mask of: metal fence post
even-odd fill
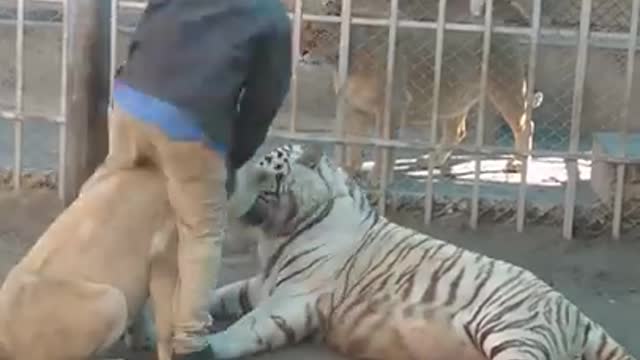
[[[110,76],[110,37],[111,0],[75,0],[66,2],[65,13],[66,19],[65,23],[67,58],[66,68],[67,79],[65,133],[66,144],[64,156],[65,164],[65,174],[62,193],[65,206],[69,204],[75,199],[82,184],[104,158],[108,149],[107,118],[109,104]]]

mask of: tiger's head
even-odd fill
[[[236,211],[234,215],[243,225],[260,227],[269,236],[280,237],[289,235],[297,230],[305,220],[338,198],[349,194],[348,184],[350,179],[345,172],[334,164],[319,146],[287,144],[276,149],[248,164],[239,171],[238,178],[244,178],[235,189],[252,204],[245,204],[240,212]]]

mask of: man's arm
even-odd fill
[[[282,21],[284,22],[273,27],[271,31],[265,34],[257,46],[251,69],[240,101],[238,115],[233,124],[231,147],[228,159],[232,168],[237,169],[252,157],[257,149],[264,141],[269,128],[274,118],[282,104],[289,90],[291,71],[291,27],[285,12]]]

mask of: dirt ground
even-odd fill
[[[443,220],[428,230],[433,235],[499,258],[508,260],[530,269],[562,291],[591,317],[602,324],[637,357],[640,356],[640,334],[638,327],[640,320],[640,242],[637,236],[618,243],[608,243],[608,239],[563,241],[558,229],[529,227],[525,234],[517,234],[511,226],[482,225],[480,229],[474,232],[467,228],[465,219],[457,217]],[[26,190],[20,194],[0,190],[0,276],[4,277],[6,273],[33,243],[55,217],[61,208],[53,190]],[[307,344],[257,357],[259,359],[299,359],[303,356],[307,359],[341,359],[317,345]],[[221,285],[246,276],[253,271],[251,255],[236,254],[225,256]],[[389,214],[396,221],[415,228],[423,228],[420,213]],[[113,355],[125,356],[129,359],[142,359],[153,358],[148,354],[128,355],[116,350]]]

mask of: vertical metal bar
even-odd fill
[[[110,39],[111,2],[104,0],[69,0],[67,28],[68,34],[67,45],[68,49],[67,66],[68,84],[66,104],[67,111],[65,131],[66,146],[64,155],[66,159],[65,191],[62,202],[66,207],[75,199],[83,183],[99,163],[103,161],[108,149],[107,122],[109,104],[110,68]]]
[[[58,169],[58,179],[57,183],[59,200],[63,201],[66,193],[66,145],[67,141],[66,137],[67,113],[66,100],[68,96],[67,70],[68,58],[68,51],[67,47],[69,40],[69,24],[70,2],[72,2],[68,0],[63,2],[63,16],[61,60],[61,79],[60,104],[60,115],[63,120],[58,126],[59,138]]]
[[[117,62],[117,39],[118,31],[117,33],[119,14],[119,0],[111,0],[111,6],[110,13],[111,11],[110,28],[110,62],[109,77],[110,81],[109,86],[109,109],[111,109],[113,102],[113,95],[112,97],[115,81],[115,73],[118,65]]]
[[[339,50],[338,73],[337,79],[338,83],[338,90],[337,109],[335,129],[336,136],[342,139],[344,139],[346,102],[346,94],[344,90],[348,77],[349,63],[350,34],[352,11],[351,0],[342,0],[341,15],[340,37]],[[337,164],[343,164],[345,147],[343,143],[335,147],[335,153]]]
[[[484,129],[486,113],[486,91],[490,58],[492,36],[493,14],[493,0],[487,0],[485,4],[485,12],[483,40],[483,51],[481,68],[480,87],[478,110],[478,120],[477,124],[475,145],[478,150],[483,146]],[[470,224],[471,228],[475,230],[478,224],[479,210],[479,199],[481,167],[481,157],[478,155],[474,155],[474,180],[472,188],[472,194]]]
[[[537,62],[537,58],[541,23],[541,0],[533,0],[532,19],[530,38],[531,43],[530,48],[528,64],[527,81],[527,92],[526,96],[527,102],[525,121],[532,124],[528,136],[530,140],[528,150],[531,151],[533,146],[534,125],[532,123],[533,99],[535,88],[535,82]],[[530,155],[527,155],[522,158],[521,176],[518,195],[517,203],[516,224],[517,232],[523,232],[525,222],[528,166]]]
[[[577,59],[575,71],[574,88],[569,149],[569,153],[573,154],[577,152],[579,147],[581,118],[584,90],[584,85],[588,60],[588,41],[590,33],[590,27],[592,4],[592,0],[583,0],[581,9],[577,55]],[[567,186],[565,196],[565,206],[563,226],[563,236],[567,239],[572,239],[575,210],[578,172],[577,161],[568,159],[566,160],[568,175]]]
[[[640,0],[633,0],[632,6],[627,56],[627,76],[621,117],[623,122],[622,124],[619,156],[626,158],[629,126],[631,119],[630,109],[632,93],[636,53],[636,46],[638,39],[638,35],[640,11]],[[623,213],[624,183],[626,164],[618,164],[616,168],[616,185],[614,199],[614,210],[612,228],[612,238],[619,241],[621,235],[622,219]]]
[[[436,41],[433,90],[433,104],[431,117],[430,140],[431,144],[436,144],[438,140],[437,132],[438,128],[439,107],[443,57],[444,35],[446,16],[446,10],[447,0],[439,0],[436,34]],[[428,177],[426,185],[425,204],[425,216],[424,220],[427,225],[431,223],[433,216],[434,180],[435,161],[434,156],[434,151],[430,151],[429,156]]]
[[[386,77],[384,111],[383,118],[383,128],[382,135],[385,140],[391,139],[392,126],[391,125],[394,79],[395,65],[395,61],[397,46],[398,12],[399,0],[390,0],[390,6],[388,42]],[[380,199],[378,203],[379,211],[384,214],[386,207],[386,189],[388,185],[389,174],[394,168],[391,166],[390,151],[389,147],[383,147],[382,152],[380,179],[380,188],[381,192]]]
[[[17,115],[14,121],[14,161],[13,182],[14,190],[20,190],[21,184],[23,165],[23,109],[24,101],[23,97],[24,87],[24,43],[25,7],[25,0],[17,0],[16,42],[16,51],[15,64],[16,72],[15,95],[15,112]]]
[[[289,132],[295,132],[299,106],[299,80],[298,75],[300,56],[300,48],[303,8],[302,0],[295,0],[293,23],[292,46],[292,65],[291,88],[290,94],[291,98],[291,103],[289,127]]]

